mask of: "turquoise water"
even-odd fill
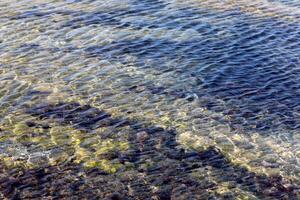
[[[0,189],[3,198],[39,199],[43,198],[140,199],[299,199],[300,147],[300,108],[299,104],[300,90],[299,78],[300,30],[299,25],[300,5],[297,1],[229,0],[222,1],[212,0],[163,0],[87,1],[73,0],[15,1],[1,0],[0,5],[0,167],[1,172]]]

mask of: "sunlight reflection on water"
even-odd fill
[[[196,0],[182,1],[178,0],[112,1],[46,1],[1,1],[0,6],[0,85],[0,120],[1,162],[8,167],[38,168],[46,164],[56,166],[71,158],[73,163],[86,168],[98,168],[108,173],[124,173],[129,168],[134,171],[154,165],[157,161],[137,155],[139,161],[122,159],[116,155],[127,155],[134,151],[145,151],[159,160],[167,159],[158,152],[165,150],[176,152],[176,148],[216,155],[216,159],[226,159],[231,165],[220,162],[220,167],[210,164],[214,169],[209,177],[217,186],[210,190],[218,196],[234,188],[233,193],[251,198],[271,196],[270,187],[253,189],[228,179],[226,169],[240,175],[242,169],[259,176],[276,177],[280,175],[284,181],[275,184],[281,185],[281,192],[273,192],[274,196],[287,197],[291,185],[297,185],[300,171],[299,158],[300,154],[299,121],[300,71],[298,58],[299,54],[299,4],[295,1],[204,1]],[[171,166],[183,162],[175,156],[168,157]],[[209,163],[214,163],[215,159],[203,156],[194,160],[211,159]],[[168,138],[176,143],[168,144]],[[200,166],[193,170],[203,170]]]

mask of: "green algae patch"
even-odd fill
[[[101,141],[97,146],[95,153],[95,155],[100,155],[105,154],[111,152],[115,152],[124,151],[128,149],[129,147],[128,143],[126,142],[114,141],[109,139],[107,140]]]
[[[73,130],[69,127],[54,127],[50,129],[51,142],[54,143],[56,145],[64,146],[65,145],[70,145],[72,142],[72,140],[70,136],[70,132]]]
[[[25,124],[26,123],[21,122],[17,124],[16,124],[13,130],[13,133],[16,135],[21,135],[25,133],[29,133],[32,132],[32,129]]]
[[[128,135],[125,135],[121,142],[120,139],[101,138],[101,134],[107,130],[103,128],[96,130],[91,133],[84,130],[79,130],[70,125],[61,125],[54,122],[50,119],[41,119],[24,114],[14,116],[10,117],[3,121],[0,126],[0,139],[4,146],[1,150],[2,154],[0,158],[1,163],[8,168],[14,168],[16,167],[30,169],[46,164],[55,165],[72,160],[77,164],[81,163],[85,168],[97,168],[109,173],[114,173],[118,170],[124,166],[115,159],[110,159],[111,155],[116,155],[129,149],[129,145],[126,139]],[[22,147],[21,150],[17,148]],[[29,120],[23,120],[24,118]]]
[[[115,141],[114,141],[110,139],[106,139],[108,140],[101,141],[97,144],[93,145],[94,150],[93,152],[79,146],[78,144],[75,148],[76,161],[75,162],[79,163],[83,163],[83,166],[87,168],[98,168],[108,173],[114,173],[123,166],[122,164],[115,160],[111,160],[104,158],[112,154],[117,154],[123,151],[124,151],[128,150],[129,146],[127,142]]]
[[[117,162],[109,161],[111,160],[101,159],[103,160],[95,161],[88,161],[84,163],[84,167],[91,168],[98,168],[106,172],[106,173],[110,173],[110,174],[114,173],[123,166],[123,165]]]
[[[98,168],[108,173],[114,173],[123,166],[117,161],[111,160],[104,158],[108,155],[121,153],[120,152],[128,150],[129,146],[127,142],[115,141],[111,139],[107,139],[103,140],[95,138],[90,138],[90,140],[94,140],[93,144],[89,146],[85,142],[85,145],[81,145],[83,144],[85,140],[80,140],[80,139],[73,136],[74,140],[72,144],[73,144],[75,159],[76,157],[75,163],[82,163],[84,167],[89,168]]]
[[[23,168],[28,168],[28,166],[26,165],[27,164],[21,161],[16,161],[14,160],[10,157],[1,156],[0,159],[1,157],[1,162],[5,167],[10,168],[20,167]]]

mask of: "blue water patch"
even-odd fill
[[[184,31],[190,29],[194,30],[201,36],[196,39],[192,38],[186,41],[175,41],[171,38],[141,38],[118,40],[105,45],[83,47],[85,56],[125,63],[127,55],[136,57],[135,65],[142,69],[152,68],[159,71],[167,70],[174,72],[179,79],[189,77],[198,80],[194,83],[183,84],[175,90],[169,89],[151,89],[153,94],[173,95],[184,98],[192,94],[199,96],[210,95],[212,101],[216,98],[226,103],[222,110],[216,102],[208,102],[204,107],[232,116],[232,126],[242,123],[244,128],[254,127],[260,130],[268,129],[283,125],[291,129],[298,129],[298,121],[294,119],[294,113],[299,111],[297,104],[300,93],[298,84],[300,69],[298,69],[299,62],[297,58],[300,54],[300,31],[298,23],[285,21],[271,17],[257,17],[242,13],[236,10],[224,11],[216,15],[216,11],[192,7],[173,10],[168,8],[168,4],[162,1],[133,1],[128,7],[107,11],[88,12],[67,10],[41,11],[37,9],[20,14],[15,19],[42,17],[47,17],[54,13],[70,16],[70,20],[64,23],[60,28],[76,28],[89,25],[116,27],[120,29],[130,28],[137,31],[144,28],[151,30],[165,29],[171,31]],[[68,53],[79,49],[75,47],[66,47],[63,51]],[[258,121],[258,116],[262,115],[262,111],[271,114]],[[175,65],[170,68],[166,66],[169,61],[176,61]],[[135,20],[139,17],[148,16],[147,20]],[[227,33],[223,36],[219,33],[223,31]],[[18,52],[22,52],[24,48],[20,48]],[[151,61],[151,65],[145,64]],[[226,21],[222,21],[226,17]]]

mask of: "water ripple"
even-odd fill
[[[292,0],[256,1],[174,0],[127,0],[83,1],[79,0],[13,1],[0,1],[0,106],[0,153],[1,169],[0,187],[3,195],[8,198],[33,198],[55,196],[55,191],[69,196],[75,194],[86,196],[89,192],[99,197],[143,199],[150,197],[158,199],[244,198],[255,199],[297,199],[300,172],[299,151],[300,110],[299,59],[300,52],[299,3]],[[46,185],[51,183],[44,178],[52,180],[51,191],[38,192],[37,187],[26,182],[40,181]],[[66,179],[69,172],[70,180],[77,180],[76,184]],[[93,188],[97,185],[103,185],[100,191]],[[56,185],[64,183],[65,187],[58,189]]]

